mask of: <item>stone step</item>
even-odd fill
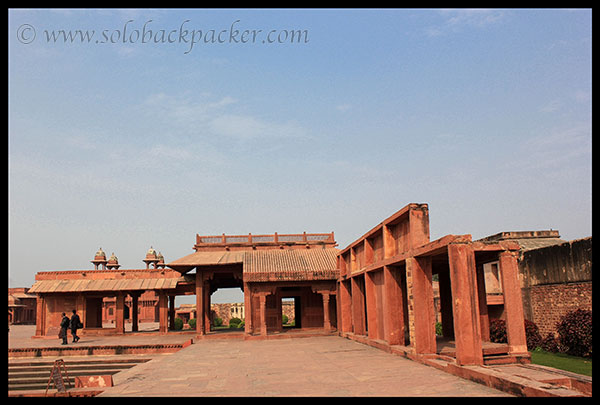
[[[112,367],[94,368],[90,368],[79,370],[67,370],[68,377],[74,376],[111,374],[115,374],[121,371],[131,368],[132,366],[127,367]],[[21,370],[17,372],[10,371],[8,378],[9,381],[17,381],[30,378],[40,378],[48,380],[50,376],[51,369],[46,370]]]
[[[144,358],[126,358],[122,359],[118,358],[93,359],[86,359],[78,360],[68,359],[64,360],[65,366],[70,367],[81,365],[90,365],[113,364],[136,364],[145,362],[151,360],[151,358],[148,357]],[[45,366],[50,368],[54,365],[54,361],[50,360],[39,360],[37,361],[29,359],[24,360],[13,360],[9,361],[8,366],[9,370],[16,368],[28,366],[32,367]]]
[[[47,387],[54,361],[42,360],[26,360],[24,361],[12,361],[9,363],[8,378],[8,390],[22,392],[26,391],[45,390]],[[138,364],[146,362],[152,358],[127,358],[121,359],[117,358],[91,359],[65,360],[65,364],[66,374],[62,374],[66,386],[68,387],[70,381],[71,387],[75,387],[75,377],[103,375],[113,375],[117,373],[131,368]],[[51,382],[49,392],[55,390]]]

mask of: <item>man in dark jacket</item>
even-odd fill
[[[68,344],[67,337],[67,330],[71,321],[69,319],[64,312],[62,314],[62,319],[60,325],[59,339],[60,338],[62,338],[62,344],[64,345]]]
[[[77,314],[75,309],[73,309],[72,312],[73,314],[70,321],[70,328],[72,333],[73,339],[73,343],[77,342],[81,339],[76,335],[77,329],[81,327],[80,324],[81,324],[79,316]]]

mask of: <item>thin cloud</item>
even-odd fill
[[[555,99],[540,107],[539,111],[545,113],[552,113],[556,112],[561,108],[562,104],[561,100]]]
[[[581,124],[547,134],[535,136],[524,142],[521,146],[521,159],[515,163],[520,170],[561,170],[571,166],[575,166],[582,162],[591,162],[591,128],[586,124]]]
[[[424,30],[428,36],[433,37],[461,31],[467,28],[475,28],[480,29],[500,22],[505,16],[505,10],[489,9],[443,9],[438,11],[443,20],[440,24],[428,27]]]
[[[217,135],[225,136],[244,140],[262,138],[301,138],[306,136],[305,131],[294,122],[280,123],[261,119],[248,115],[223,114],[211,120],[210,125],[211,130]]]
[[[247,114],[238,114],[233,107],[240,103],[234,97],[226,96],[212,100],[210,94],[202,94],[196,99],[184,96],[177,97],[161,93],[148,96],[143,104],[148,109],[148,113],[172,126],[176,126],[187,133],[203,134],[204,137],[223,136],[240,140],[244,140],[264,138],[304,138],[308,137],[307,131],[294,121],[282,122],[275,121]]]
[[[341,105],[336,105],[336,110],[341,112],[345,112],[351,109],[353,107],[349,104],[339,104]]]

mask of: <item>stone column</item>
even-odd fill
[[[132,301],[132,318],[131,316],[132,322],[132,332],[136,332],[139,330],[138,323],[139,298],[138,294],[131,293]]]
[[[198,335],[205,335],[204,323],[205,319],[204,312],[204,285],[203,280],[202,273],[197,267],[196,272],[195,288],[196,292],[196,331]]]
[[[389,266],[384,266],[383,273],[384,280],[383,283],[383,295],[384,327],[385,339],[389,345],[404,345],[404,305],[401,287],[398,281],[394,275],[394,270]]]
[[[476,264],[477,292],[478,290],[478,304],[480,317],[481,333],[481,337],[482,341],[490,342],[490,326],[487,302],[487,297],[485,285],[485,278],[484,273],[483,264]]]
[[[176,329],[175,328],[175,296],[170,294],[169,299],[169,309],[168,313],[169,319],[169,328],[172,330]]]
[[[115,325],[117,334],[124,334],[124,317],[125,295],[123,292],[119,292],[116,297],[115,306]],[[101,325],[101,320],[100,323]]]
[[[365,335],[366,332],[365,321],[364,292],[361,288],[360,281],[357,279],[364,276],[360,275],[351,278],[352,300],[352,313],[353,333],[356,335]]]
[[[164,291],[159,291],[159,332],[162,334],[166,334],[168,331],[168,297]]]
[[[267,336],[266,314],[266,296],[263,292],[259,295],[260,303],[260,311],[261,331],[261,335],[263,336]]]
[[[211,330],[211,309],[210,298],[211,294],[210,287],[210,282],[206,281],[205,280],[203,289],[204,291],[204,310],[205,318],[204,323],[205,333],[209,333]]]
[[[374,276],[375,278],[374,271],[369,273],[365,273],[364,277],[365,281],[366,307],[367,318],[368,332],[368,337],[375,340],[379,339],[378,332],[378,327],[377,320],[378,314],[377,301],[375,283]]]
[[[504,300],[504,307],[506,315],[506,321],[507,337],[509,348],[509,353],[514,354],[527,354],[527,346],[524,322],[524,314],[522,301],[521,290],[518,278],[518,265],[516,256],[517,252],[503,251],[499,256],[499,270],[501,275]]]
[[[324,323],[324,327],[325,331],[329,332],[331,329],[330,317],[329,310],[329,292],[327,291],[323,291],[322,293],[321,291],[323,302]]]
[[[412,279],[413,313],[414,325],[414,340],[413,345],[417,354],[436,353],[435,322],[435,317],[433,299],[431,257],[416,258],[412,256],[406,259],[407,272],[410,271]]]
[[[339,282],[339,286],[340,292],[339,297],[340,316],[341,326],[340,330],[343,332],[352,332],[352,304],[350,280],[344,280]]]
[[[429,234],[429,225],[428,206],[422,206],[418,208],[410,208],[409,213],[409,244],[410,248],[415,248],[421,245],[429,242],[430,235]]]
[[[477,286],[474,251],[469,243],[448,244],[448,254],[453,304],[453,313],[456,350],[456,360],[459,365],[483,365],[482,343]]]
[[[248,283],[244,283],[244,311],[245,333],[248,335],[253,333],[252,312],[253,314],[252,307],[252,293]]]
[[[35,336],[45,336],[45,320],[46,322],[45,313],[45,299],[42,294],[38,294],[36,302],[36,325]]]

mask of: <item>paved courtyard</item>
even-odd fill
[[[452,375],[435,369],[338,336],[259,341],[229,340],[211,340],[197,341],[192,345],[173,354],[158,356],[151,361],[115,375],[114,387],[106,389],[100,396],[508,396],[508,394]]]

